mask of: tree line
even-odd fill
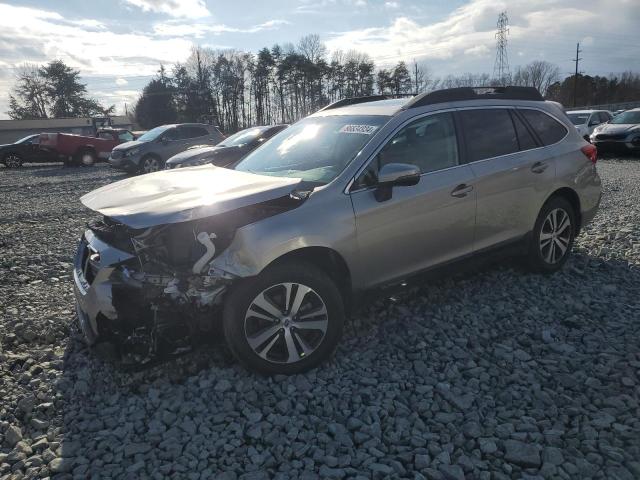
[[[167,68],[161,65],[157,74],[143,89],[134,109],[136,121],[144,129],[167,123],[198,121],[217,124],[227,134],[249,126],[264,124],[291,123],[338,99],[377,94],[392,95],[418,93],[453,87],[499,85],[499,81],[484,73],[472,73],[434,77],[424,63],[398,61],[393,67],[377,68],[369,55],[353,50],[328,52],[317,34],[304,36],[297,44],[277,45],[259,50],[256,54],[234,50],[217,50],[195,46],[186,60]],[[113,107],[106,108],[87,96],[86,87],[79,80],[79,72],[56,60],[42,67],[23,67],[9,96],[11,118],[39,118],[105,115],[113,112]],[[640,100],[640,75],[631,72],[607,77],[579,75],[577,81],[571,76],[562,79],[559,67],[547,61],[534,61],[517,69],[506,81],[510,84],[535,87],[547,98],[572,106],[575,84],[577,105],[603,104]]]

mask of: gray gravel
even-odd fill
[[[136,372],[123,370],[104,353],[87,351],[74,326],[70,269],[77,238],[90,215],[77,201],[82,193],[122,177],[105,167],[68,169],[52,166],[0,171],[0,478],[219,478],[223,479],[310,478],[517,479],[521,478],[640,479],[640,301],[640,161],[612,159],[598,162],[606,190],[601,211],[577,242],[574,255],[562,272],[550,277],[535,276],[504,263],[462,275],[413,287],[390,298],[384,296],[351,319],[334,360],[303,376],[264,378],[247,372],[231,361],[221,345],[206,345],[188,354]]]

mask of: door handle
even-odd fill
[[[457,186],[451,192],[451,196],[455,197],[460,198],[467,196],[467,194],[473,191],[473,186],[465,184],[461,184]]]
[[[536,162],[531,166],[531,171],[534,173],[543,173],[549,165],[545,162]]]

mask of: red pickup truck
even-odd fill
[[[129,130],[121,129],[100,129],[94,137],[63,133],[44,133],[40,134],[40,148],[49,152],[55,155],[66,164],[91,166],[99,159],[107,159],[112,149],[117,145],[126,142],[134,140],[135,136]]]

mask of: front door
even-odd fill
[[[359,270],[367,286],[393,281],[430,267],[472,253],[475,222],[475,206],[474,176],[468,165],[460,164],[456,132],[452,112],[424,116],[401,128],[381,149],[354,183],[351,194],[355,217],[360,261]],[[387,163],[407,163],[419,166],[422,174],[418,185],[393,187],[391,199],[378,201],[375,197],[378,170]]]

